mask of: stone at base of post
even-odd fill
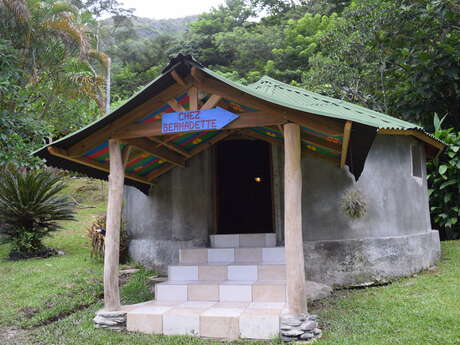
[[[310,314],[298,315],[294,316],[294,315],[285,314],[280,317],[280,333],[281,339],[285,342],[293,342],[310,343],[314,341],[322,336],[322,331],[318,328],[317,317],[316,315]]]
[[[97,328],[104,328],[112,330],[119,331],[126,330],[126,326],[127,314],[125,311],[106,311],[102,309],[97,312],[96,316],[93,320]]]

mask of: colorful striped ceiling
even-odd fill
[[[140,177],[147,178],[157,170],[170,164],[169,162],[137,149],[133,148],[130,154],[130,158],[126,166],[126,173]],[[191,153],[198,147],[206,143],[220,133],[220,131],[200,131],[194,132],[181,133],[166,137],[167,142],[179,148]],[[106,141],[82,155],[86,158],[102,164],[108,164],[109,159],[108,148],[108,142]],[[283,136],[280,130],[273,127],[254,127],[247,129],[258,135],[267,136],[271,141],[276,140],[282,143]],[[342,143],[342,136],[331,136],[303,126],[301,126],[301,132],[306,135],[312,136],[321,140],[339,145]],[[340,154],[337,151],[302,140],[302,145],[303,149],[312,151],[333,158],[339,158]],[[161,121],[162,114],[167,113],[174,112],[171,106],[167,104],[155,110],[136,123],[150,123],[156,121]],[[226,99],[224,99],[220,102],[219,106],[235,113],[254,112],[258,110]],[[185,109],[189,109],[189,97],[186,92],[176,98],[177,102]],[[152,146],[159,146],[159,143],[152,141]],[[201,104],[207,101],[207,96],[201,100]]]

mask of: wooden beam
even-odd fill
[[[229,136],[230,135],[235,133],[235,131],[233,130],[229,130],[227,131],[223,131],[218,134],[206,142],[202,144],[197,146],[190,151],[191,155],[194,156],[203,151],[209,148],[213,145]]]
[[[149,99],[121,117],[115,120],[109,122],[104,126],[80,141],[70,147],[68,150],[69,155],[73,157],[80,156],[86,152],[101,144],[106,140],[112,137],[113,132],[146,116],[153,111],[164,105],[164,99],[169,99],[185,92],[190,86],[184,87],[178,84],[174,84],[157,95]]]
[[[310,150],[306,148],[302,148],[302,155],[310,156],[316,158],[314,159],[318,159],[326,161],[333,163],[336,167],[339,167],[340,165],[340,157],[334,158],[336,157],[326,155]]]
[[[147,139],[143,138],[139,138],[135,139],[122,140],[121,142],[126,144],[131,145],[147,153],[169,162],[177,166],[185,167],[185,158],[175,153],[161,147],[156,147],[152,142]]]
[[[200,110],[204,110],[213,108],[221,101],[222,97],[223,96],[217,95],[211,95],[206,102],[201,108]]]
[[[124,170],[119,141],[110,139],[109,142],[110,166],[109,181],[109,190],[107,207],[106,230],[104,245],[104,310],[109,311],[115,311],[120,310],[119,279],[119,262],[120,240],[121,215],[123,198]]]
[[[162,146],[162,145],[182,155],[188,158],[190,156],[189,152],[178,146],[167,142],[162,140],[158,137],[152,136],[154,137],[148,137],[148,139],[156,143],[162,144],[157,146],[158,147]]]
[[[224,129],[232,129],[253,127],[277,125],[280,124],[285,123],[285,120],[272,113],[268,113],[264,111],[258,112],[250,112],[238,114],[239,118],[227,125]],[[125,139],[132,138],[158,136],[163,135],[161,132],[161,121],[156,121],[154,122],[129,125],[113,134],[114,138]]]
[[[239,131],[247,136],[255,138],[260,140],[265,141],[272,144],[279,145],[284,141],[276,139],[272,137],[265,135],[262,134],[249,129],[242,129]]]
[[[125,145],[125,146],[122,153],[122,160],[124,169],[125,169],[128,162],[132,147],[129,145]]]
[[[85,157],[71,157],[66,150],[53,146],[49,146],[48,151],[53,155],[57,157],[63,158],[86,166],[100,170],[105,172],[109,172],[109,167],[107,164],[103,164],[87,158]],[[125,174],[125,177],[129,179],[149,185],[149,181],[145,179],[132,174]]]
[[[335,119],[296,110],[288,108],[263,100],[239,90],[215,79],[206,77],[198,68],[192,66],[191,74],[193,79],[192,84],[202,90],[214,95],[219,95],[227,99],[253,107],[262,111],[274,114],[282,118],[286,121],[294,122],[306,127],[313,129],[332,136],[341,135],[343,131],[343,120]]]
[[[189,100],[189,110],[198,110],[198,89],[195,87],[193,87],[188,90]]]
[[[332,151],[341,153],[341,145],[337,143],[331,142],[321,138],[301,131],[301,139],[302,141],[328,150],[332,150]]]
[[[174,69],[171,73],[171,75],[176,82],[180,85],[184,87],[187,85],[185,82],[175,70]]]
[[[305,259],[303,249],[302,220],[302,181],[301,158],[300,129],[299,125],[293,123],[289,123],[284,126],[284,137],[285,159],[284,180],[285,199],[284,203],[285,211],[284,213],[285,217],[284,225],[286,278],[287,301],[289,313],[295,316],[305,315],[307,311],[305,292]]]
[[[174,98],[171,99],[166,102],[171,106],[171,107],[174,111],[178,112],[182,112],[186,111],[184,107],[178,103],[176,99]]]
[[[340,168],[344,167],[346,162],[349,144],[351,129],[352,125],[352,121],[346,121],[344,128],[342,146],[341,159],[340,164]]]

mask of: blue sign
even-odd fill
[[[164,113],[162,116],[162,133],[165,134],[183,132],[209,130],[217,130],[224,127],[239,117],[238,115],[219,107],[211,109],[201,110],[170,113]]]

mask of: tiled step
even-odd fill
[[[191,335],[204,337],[232,339],[242,338],[253,339],[271,339],[279,334],[279,318],[282,313],[286,312],[284,303],[246,303],[237,302],[223,303],[201,302],[164,302],[154,301],[127,307],[127,330],[153,334],[178,335]]]
[[[155,285],[155,299],[158,301],[196,301],[219,302],[244,302],[267,303],[284,303],[286,300],[286,286],[284,281],[268,281],[232,281],[228,280],[222,281],[209,281],[196,280],[192,281],[169,281]]]
[[[233,263],[270,264],[284,264],[284,247],[255,247],[253,248],[186,248],[180,249],[179,256],[179,260],[180,264],[196,265],[199,264],[229,264]]]
[[[242,248],[247,247],[251,248],[258,247],[276,247],[276,233],[255,233],[253,234],[222,234],[210,235],[211,248]]]
[[[192,265],[183,265],[168,266],[168,281],[196,281],[200,280],[209,281],[220,281],[225,280],[236,281],[241,280],[245,281],[266,280],[280,280],[284,281],[286,278],[286,270],[284,264],[214,264]]]

